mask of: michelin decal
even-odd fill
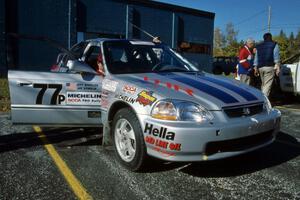
[[[66,104],[69,105],[98,105],[98,107],[101,103],[101,94],[98,92],[67,92],[66,97]]]

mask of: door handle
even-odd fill
[[[27,83],[18,82],[17,85],[19,86],[32,87],[33,87],[33,83],[25,82]]]

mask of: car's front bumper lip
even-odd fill
[[[195,161],[219,159],[245,153],[257,149],[272,143],[274,140],[276,135],[280,128],[280,118],[281,114],[278,110],[274,109],[268,114],[261,114],[250,117],[241,118],[238,124],[236,120],[234,123],[204,124],[206,125],[172,122],[161,121],[140,115],[147,149],[149,155],[165,160],[172,161]],[[245,148],[241,148],[241,144],[238,149],[234,145],[238,144],[240,139],[245,144]],[[166,138],[167,133],[172,132],[176,134],[172,141],[172,137]],[[148,124],[153,125],[151,134],[145,127]],[[225,143],[226,148],[217,149]],[[158,133],[157,131],[153,133],[154,128],[158,129]],[[257,144],[254,138],[258,138]],[[265,133],[265,137],[261,135]],[[247,142],[249,137],[249,145]],[[214,144],[215,146],[211,148]]]

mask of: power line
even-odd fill
[[[248,37],[253,35],[259,33],[266,31],[268,29],[267,27],[262,29],[257,29],[253,31],[247,32],[241,36],[245,37]],[[282,27],[271,27],[270,30],[274,30],[283,29]],[[294,29],[294,27],[285,27],[287,28],[283,28],[286,29]]]
[[[257,16],[267,12],[267,10],[265,9],[248,17],[240,21],[233,25],[235,26],[235,27],[248,21]]]
[[[247,32],[241,36],[245,37],[248,37],[253,35],[259,33],[263,32],[269,28],[266,27],[262,29],[257,29],[253,31]]]
[[[276,24],[273,26],[300,26],[300,24]]]

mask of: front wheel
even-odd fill
[[[119,110],[114,117],[113,122],[112,134],[116,156],[120,163],[132,171],[136,171],[141,170],[145,163],[147,156],[146,152],[146,148],[141,127],[138,119],[135,113],[129,108],[124,108]]]

